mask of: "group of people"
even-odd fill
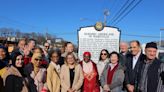
[[[0,46],[0,92],[164,92],[164,64],[156,57],[157,51],[157,44],[153,42],[147,43],[145,49],[145,54],[143,54],[139,41],[135,40],[130,42],[130,46],[125,42],[120,42],[120,51],[119,53],[115,51],[109,53],[107,49],[102,49],[100,52],[99,60],[96,64],[92,59],[92,54],[88,51],[83,52],[83,59],[79,60],[76,52],[74,52],[74,47],[71,42],[67,42],[65,46],[61,49],[53,49],[48,42],[44,42],[44,48],[36,46],[36,42],[34,39],[30,39],[26,44],[26,40],[22,39],[18,43],[18,47],[14,49],[12,53],[8,53],[8,52],[5,46]]]
[[[121,53],[120,53],[122,65],[124,66],[125,72],[125,76],[123,84],[125,90],[126,90],[129,92],[164,92],[164,85],[161,83],[164,83],[164,66],[163,62],[160,61],[157,57],[157,49],[158,51],[157,44],[153,42],[151,42],[147,43],[145,47],[145,54],[143,54],[143,52],[141,48],[140,42],[136,40],[130,42],[130,51],[126,51],[125,48],[127,48],[127,44],[125,43],[120,44],[122,45],[121,48],[123,49]]]

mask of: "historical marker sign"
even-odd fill
[[[86,28],[81,28],[79,32],[78,30],[78,36],[79,42],[78,46],[79,44],[78,53],[79,59],[82,60],[83,58],[83,54],[86,50],[87,51],[91,52],[92,57],[91,57],[94,62],[97,63],[99,58],[100,52],[102,49],[106,49],[110,52],[115,51],[119,52],[119,47],[120,35],[120,31],[116,28],[108,27],[104,27],[101,31],[97,31],[94,27],[84,27]]]

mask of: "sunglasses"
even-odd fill
[[[101,53],[101,55],[108,55],[105,53]]]
[[[36,57],[35,61],[42,61],[42,59],[37,59]]]
[[[47,48],[49,48],[49,46],[44,46]]]

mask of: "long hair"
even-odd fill
[[[101,54],[104,50],[107,54],[107,58],[109,58],[109,53],[107,49],[102,49],[99,56],[99,61],[101,61],[102,60],[101,55]]]

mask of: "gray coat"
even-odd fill
[[[164,92],[164,84],[162,82],[162,78],[160,76],[159,79],[157,88],[157,92]],[[164,72],[164,63],[161,63],[160,68],[158,71],[159,75],[161,72]]]
[[[113,77],[112,78],[112,82],[109,86],[109,87],[111,91],[112,92],[121,92],[122,90],[123,83],[125,75],[124,74],[124,69],[120,64],[114,73]],[[101,86],[103,87],[106,83],[107,85],[107,80],[108,70],[110,67],[109,63],[106,64],[108,65],[106,65],[100,78]]]

